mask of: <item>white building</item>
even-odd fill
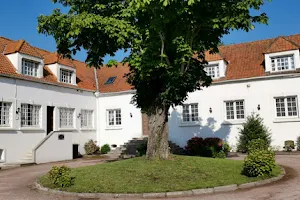
[[[128,66],[121,66],[97,70],[87,67],[85,63],[60,57],[56,54],[32,46],[23,40],[14,41],[0,36],[0,165],[4,163],[33,162],[40,163],[72,159],[77,147],[81,154],[84,154],[83,144],[92,138],[99,144],[121,145],[131,139],[147,135],[147,119],[135,106],[130,103],[134,90],[125,81],[124,74],[128,72]],[[208,74],[212,76],[214,83],[209,87],[190,94],[184,105],[170,110],[169,123],[169,139],[183,147],[188,139],[195,136],[204,137],[218,137],[227,141],[234,147],[238,135],[238,131],[247,116],[253,112],[259,113],[264,119],[265,124],[272,130],[272,146],[283,146],[285,140],[295,140],[300,133],[299,100],[300,91],[297,86],[300,82],[300,58],[299,54],[300,44],[300,34],[286,37],[220,47],[220,53],[213,55],[207,53],[206,57],[209,63],[206,69]]]

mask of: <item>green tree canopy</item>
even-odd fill
[[[38,32],[54,36],[57,43],[58,52],[70,57],[82,48],[88,52],[86,61],[90,66],[99,67],[103,66],[103,57],[108,54],[113,55],[118,49],[131,49],[130,56],[123,61],[129,63],[130,69],[128,76],[128,81],[137,90],[133,98],[133,102],[150,116],[148,148],[147,157],[158,156],[162,158],[167,158],[167,123],[168,119],[167,114],[170,106],[180,105],[186,99],[188,94],[204,86],[210,86],[211,78],[207,76],[203,68],[207,63],[205,59],[205,51],[209,50],[212,54],[217,52],[222,36],[233,30],[241,29],[247,31],[253,29],[256,22],[266,24],[268,19],[264,12],[253,16],[249,10],[259,10],[265,0],[139,0],[53,0],[54,3],[58,3],[70,8],[68,13],[62,13],[56,8],[50,16],[40,16],[38,20],[39,24]],[[109,62],[109,66],[117,63]]]

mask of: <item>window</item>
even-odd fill
[[[82,110],[81,113],[81,127],[84,128],[93,128],[93,111],[91,110]]]
[[[38,75],[38,65],[40,65],[36,62],[24,59],[22,59],[22,74],[25,75],[37,77]]]
[[[209,77],[210,75],[212,79],[215,79],[220,77],[219,66],[220,65],[211,65],[204,68],[204,69]]]
[[[279,57],[275,57],[271,58],[271,63],[272,71],[274,72],[279,71],[294,70],[295,68],[294,60],[294,56],[292,55],[288,55],[290,56]]]
[[[76,109],[70,108],[61,108],[59,109],[60,119],[60,128],[74,128],[74,110]]]
[[[225,102],[226,110],[226,118],[227,120],[244,119],[245,117],[244,101],[243,100],[240,100],[236,101],[231,101]]]
[[[115,109],[113,110],[108,110],[107,112],[108,122],[108,126],[120,126],[122,124],[121,113],[121,109]]]
[[[41,107],[40,105],[22,104],[21,105],[21,127],[39,127],[40,125],[40,111]]]
[[[4,162],[5,160],[5,153],[4,149],[1,149],[0,147],[0,162]]]
[[[298,116],[298,112],[297,97],[295,96],[291,96],[293,97],[281,97],[275,98],[276,106],[276,116],[279,117],[296,117]]]
[[[6,102],[0,102],[0,127],[10,127],[11,125],[11,105],[13,104]]]
[[[68,70],[62,69],[60,69],[60,82],[71,84],[72,82],[72,74],[73,72]]]
[[[183,112],[182,113],[182,121],[185,122],[194,122],[199,121],[198,114],[198,104],[184,104],[182,107]]]
[[[115,76],[113,77],[109,77],[105,83],[106,84],[110,84],[114,83],[114,82],[117,77]]]

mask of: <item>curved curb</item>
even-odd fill
[[[280,176],[267,179],[260,181],[252,182],[238,185],[236,184],[214,187],[212,188],[196,189],[185,191],[164,192],[160,193],[141,193],[137,194],[117,193],[82,193],[66,192],[64,191],[51,189],[44,187],[37,181],[34,183],[34,187],[39,190],[50,193],[65,196],[79,197],[86,198],[99,198],[104,197],[119,198],[123,197],[126,198],[130,197],[131,198],[154,198],[173,197],[177,197],[196,196],[204,194],[210,194],[224,192],[228,192],[235,191],[241,189],[247,189],[272,183],[278,181],[284,177],[285,175],[285,171],[283,167],[280,167],[282,171],[282,173]]]

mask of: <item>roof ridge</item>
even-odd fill
[[[16,41],[2,36],[0,36],[0,38],[11,41]]]
[[[285,37],[282,38],[294,45],[300,48],[300,45],[299,45],[294,42],[290,40]]]
[[[23,39],[19,40],[17,42],[16,52],[19,52],[24,44],[25,42],[25,40]]]

